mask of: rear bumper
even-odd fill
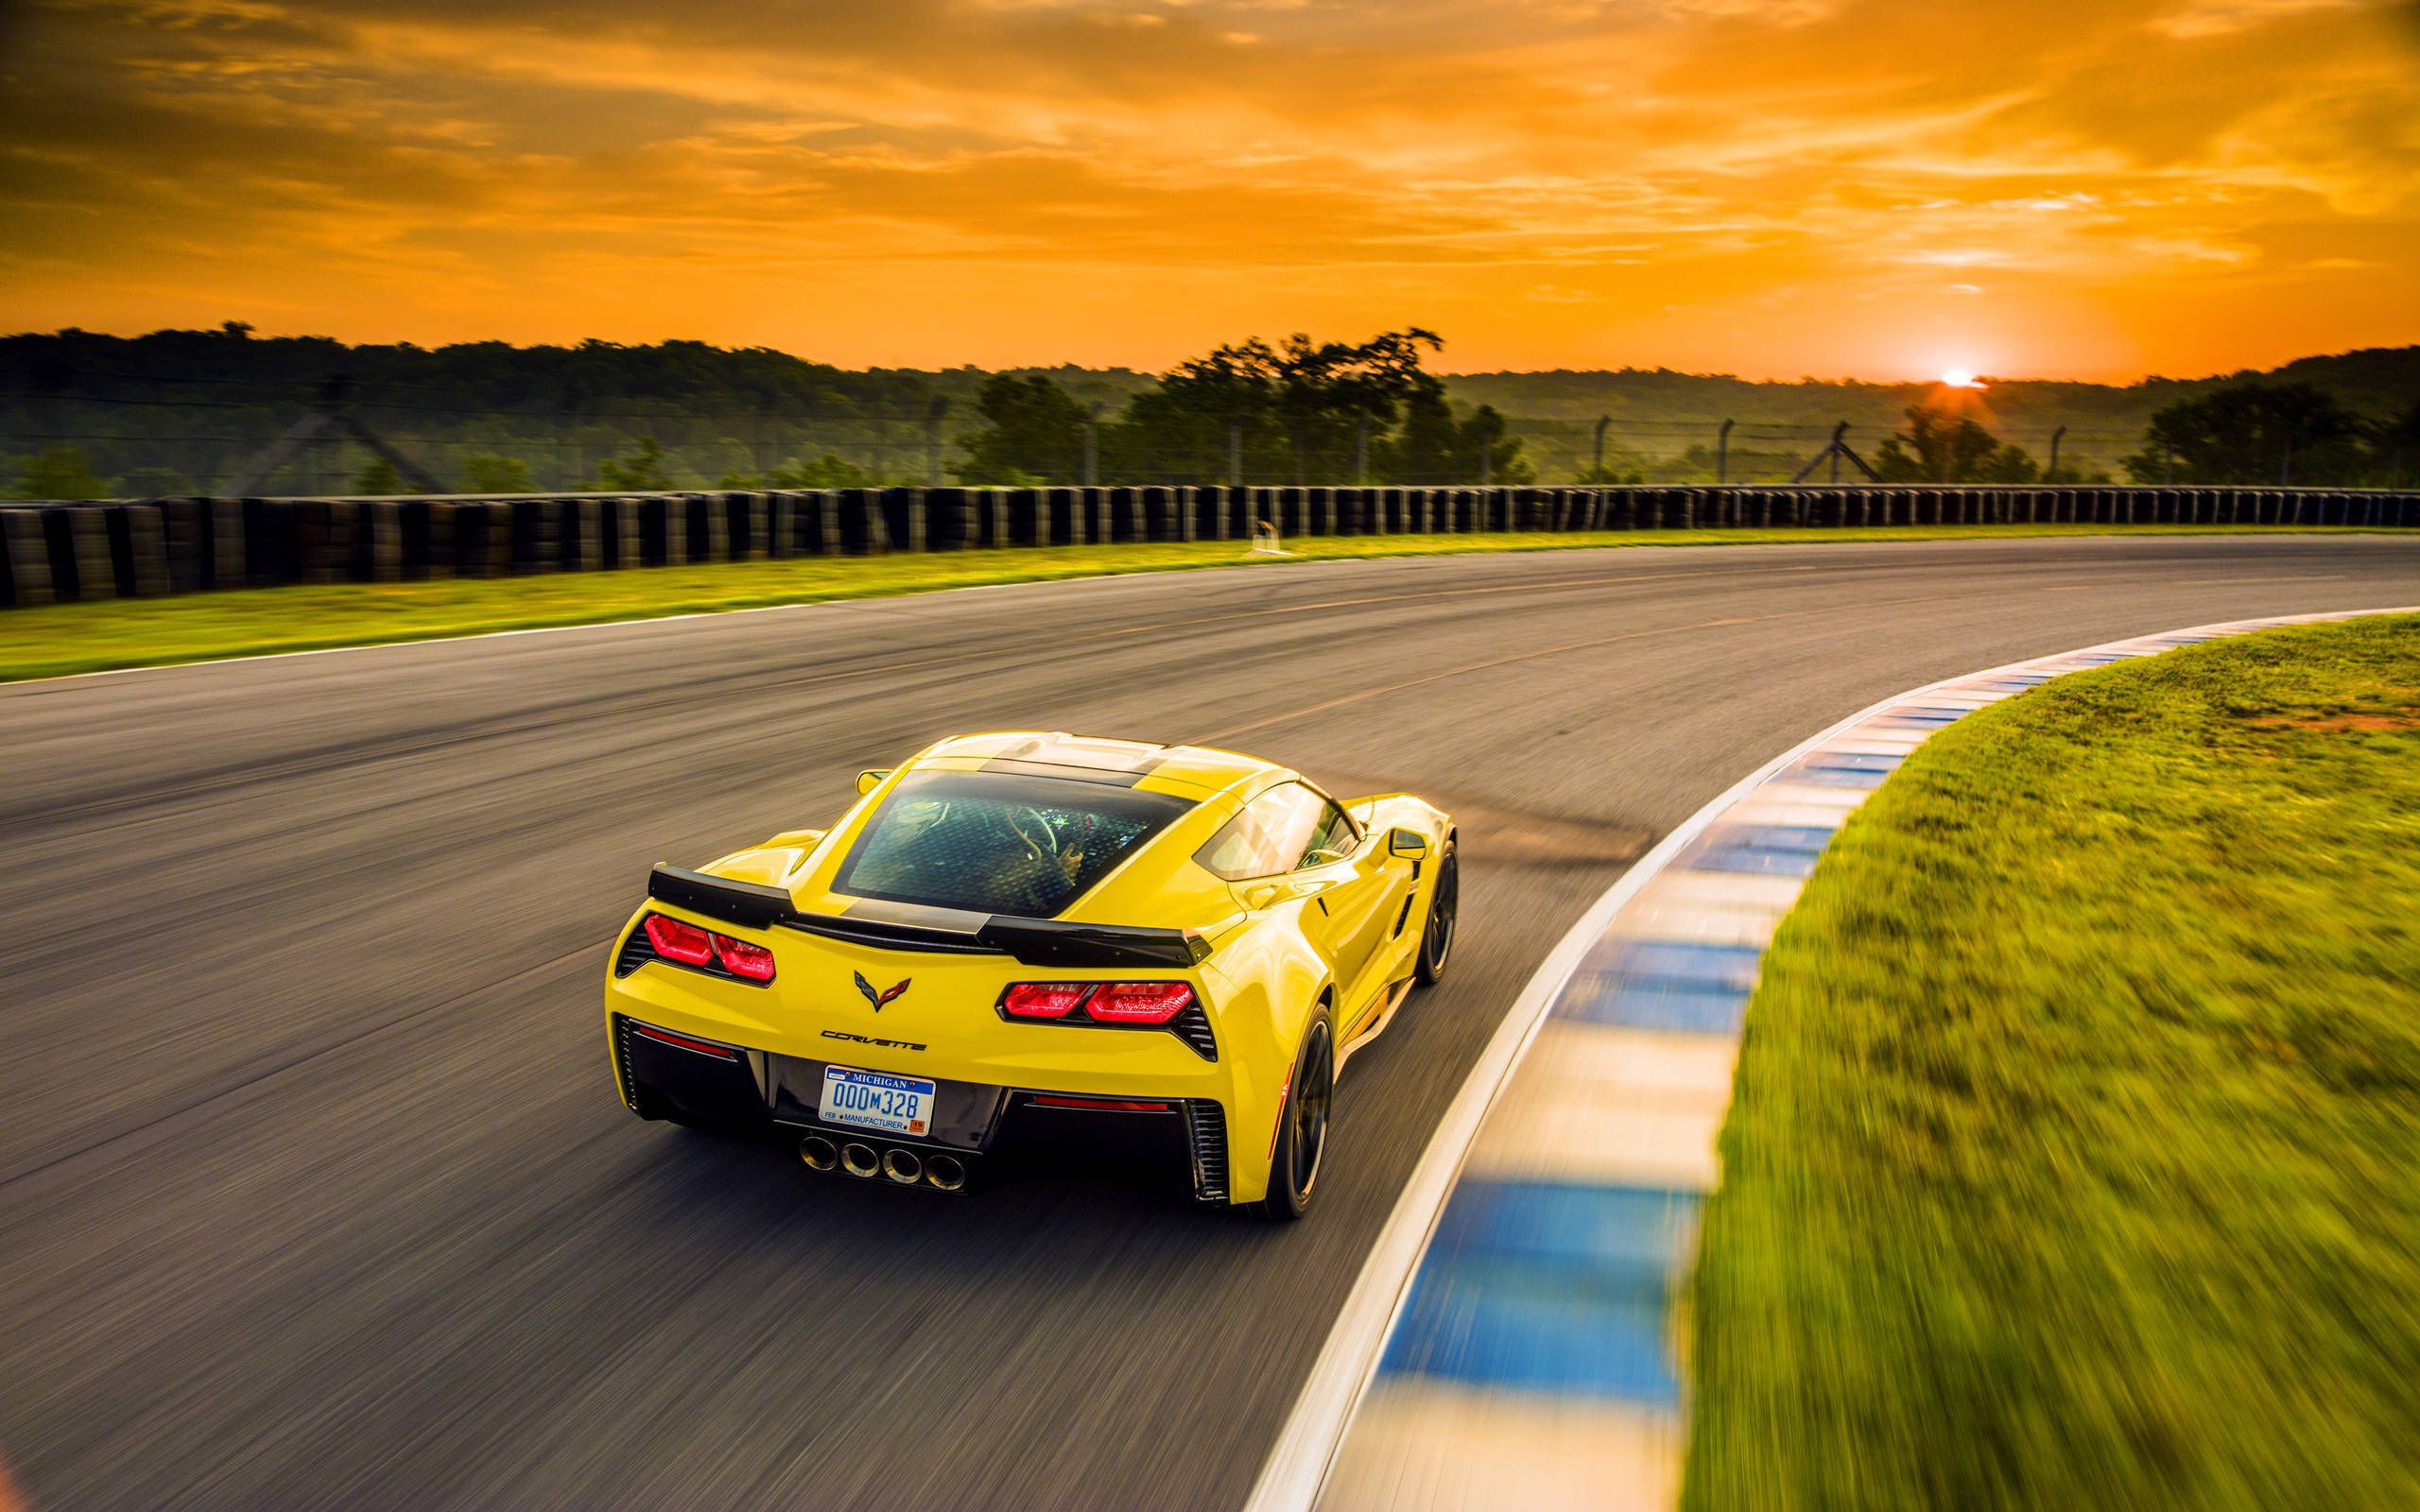
[[[737,1134],[795,1142],[810,1134],[873,1146],[958,1155],[963,1159],[1062,1160],[1182,1173],[1197,1201],[1223,1205],[1232,1199],[1226,1109],[1218,1099],[1135,1087],[1106,1094],[1096,1087],[1078,1092],[928,1077],[935,1085],[932,1127],[922,1138],[877,1132],[826,1122],[817,1113],[826,1061],[758,1049],[667,1027],[617,1012],[609,1019],[617,1081],[627,1106],[644,1119],[672,1117]]]

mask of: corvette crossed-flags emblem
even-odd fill
[[[904,979],[887,990],[877,993],[876,989],[862,972],[853,973],[856,988],[866,999],[874,1011],[879,1012],[882,1007],[901,996],[910,986],[912,979]]]

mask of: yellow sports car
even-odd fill
[[[906,1186],[959,1191],[985,1162],[1052,1145],[1104,1155],[1154,1151],[1203,1204],[1252,1205],[1281,1220],[1302,1216],[1317,1185],[1338,1069],[1397,1011],[1413,984],[1436,981],[1454,945],[1458,901],[1457,838],[1448,816],[1416,798],[1393,794],[1339,803],[1291,769],[1214,749],[1021,731],[941,741],[898,768],[859,774],[860,799],[833,829],[791,831],[695,870],[656,865],[644,903],[615,940],[605,992],[609,1050],[623,1102],[641,1117],[793,1140],[806,1166]]]

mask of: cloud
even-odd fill
[[[12,324],[130,329],[234,318],[364,338],[704,338],[775,345],[840,362],[1169,361],[1213,341],[1258,332],[1442,326],[1458,367],[1663,363],[1760,373],[1899,369],[1915,328],[1960,322],[1989,367],[2085,373],[2227,369],[2325,347],[2420,338],[2420,132],[2409,109],[2416,49],[2390,7],[2366,0],[2002,0],[1951,9],[1913,0],[1595,4],[1581,0],[887,0],[880,6],[468,0],[52,0],[12,9],[0,101],[0,268]]]

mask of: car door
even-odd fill
[[[1254,798],[1196,857],[1201,864],[1235,885],[1250,906],[1292,905],[1304,935],[1327,961],[1338,989],[1337,1024],[1341,1038],[1365,1007],[1371,963],[1384,933],[1383,848],[1369,844],[1355,821],[1326,795],[1300,781],[1282,783]]]
[[[1298,860],[1296,876],[1317,886],[1313,898],[1327,942],[1340,991],[1340,1039],[1349,1039],[1374,1006],[1384,985],[1375,967],[1391,919],[1387,905],[1393,890],[1385,850],[1338,802],[1306,784],[1300,784],[1319,797],[1318,817]]]

